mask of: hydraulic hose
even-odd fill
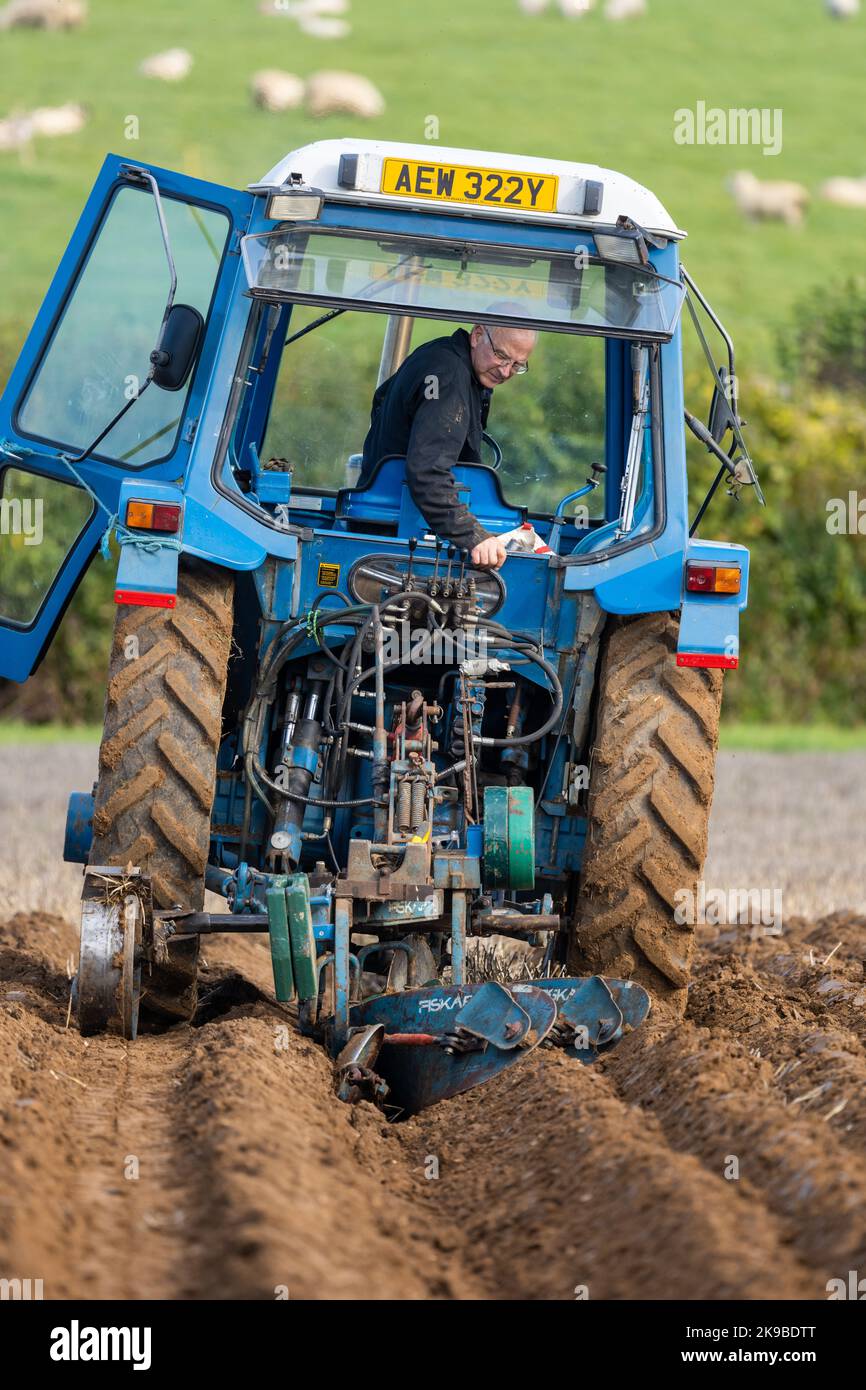
[[[271,788],[287,799],[296,801],[309,805],[333,808],[366,806],[374,803],[374,798],[370,797],[348,800],[339,800],[310,797],[286,790],[273,781],[262,767],[257,757],[253,756],[252,764],[257,776],[267,786]]]
[[[510,747],[532,743],[539,740],[554,727],[563,711],[563,691],[555,669],[542,655],[519,646],[517,650],[525,650],[531,661],[542,669],[550,681],[553,689],[554,703],[553,709],[547,720],[536,730],[528,734],[513,735],[509,738],[496,738],[477,735],[473,737],[473,743],[486,747]]]

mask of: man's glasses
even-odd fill
[[[529,370],[529,366],[528,362],[515,360],[510,358],[499,350],[494,343],[491,335],[486,326],[482,325],[484,331],[490,343],[491,348],[498,363],[504,368],[511,368],[514,375],[521,375],[526,374]]]

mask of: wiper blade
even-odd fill
[[[326,313],[321,316],[295,333],[285,340],[284,346],[287,346],[326,323],[332,319],[346,312],[345,308],[337,308]]]
[[[286,339],[284,346],[288,345],[342,314],[347,312],[346,308],[335,308],[322,315],[317,319]],[[373,288],[373,293],[395,282],[395,274],[393,273],[378,284],[375,280],[371,280],[358,292],[362,295]],[[404,256],[394,269],[395,272],[408,266],[413,258],[412,256]]]

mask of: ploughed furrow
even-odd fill
[[[134,1048],[111,1036],[85,1040],[66,1023],[69,982],[63,973],[52,974],[37,952],[18,950],[14,972],[5,959],[0,970],[0,1277],[42,1279],[44,1298],[168,1298],[190,1292],[196,1273],[187,1260],[189,1203],[200,1177],[194,1155],[179,1143],[183,1119],[177,1079],[186,1047],[182,1035],[143,1040]]]
[[[331,1065],[321,1049],[299,1037],[280,1007],[263,1002],[236,1007],[197,1028],[186,1025],[127,1044],[112,1035],[82,1039],[66,1022],[68,979],[54,963],[17,944],[0,948],[0,1278],[42,1279],[44,1298],[428,1298],[480,1296],[483,1287],[463,1271],[450,1239],[415,1201],[415,1181],[394,1128],[372,1106],[347,1107],[334,1096]],[[0,926],[0,939],[18,943],[39,921]],[[207,983],[231,999],[234,976],[216,972]]]
[[[798,918],[786,924],[781,937],[764,936],[751,947],[748,956],[756,971],[790,991],[819,1019],[850,1030],[866,1046],[866,916],[837,912],[812,925]]]
[[[694,891],[706,856],[721,692],[720,673],[688,670],[681,681],[675,662],[677,623],[669,614],[658,614],[614,626],[607,637],[600,673],[599,722],[591,755],[589,822],[575,934],[574,967],[628,976],[650,988],[660,1007],[682,1013],[693,947],[693,926],[678,910]]]
[[[785,1103],[774,1088],[774,1067],[769,1060],[751,1055],[744,1044],[732,1038],[712,1037],[708,1031],[687,1022],[675,1029],[643,1028],[625,1040],[601,1065],[622,1099],[654,1116],[673,1151],[694,1156],[713,1174],[730,1174],[729,1186],[757,1199],[773,1216],[792,1249],[825,1279],[861,1266],[866,1256],[866,1157],[847,1148],[822,1117]],[[772,1289],[772,1297],[784,1297],[778,1289]]]
[[[270,956],[264,939],[244,937],[209,940],[198,1019],[128,1045],[113,1036],[82,1039],[66,1022],[69,987],[64,964],[75,934],[62,920],[22,916],[0,926],[0,1278],[43,1279],[45,1297],[198,1298],[596,1298],[719,1299],[827,1298],[827,1281],[863,1267],[866,1193],[859,1100],[829,1119],[830,1099],[798,1101],[780,1064],[798,1055],[808,1088],[829,1078],[854,1084],[863,1059],[863,1038],[831,1018],[836,1007],[800,978],[793,985],[766,968],[778,954],[824,960],[841,937],[847,944],[814,973],[820,980],[838,960],[841,979],[857,973],[861,924],[830,920],[777,942],[728,943],[704,932],[690,1009],[703,1023],[650,1020],[593,1067],[583,1067],[557,1051],[540,1049],[500,1079],[394,1126],[370,1105],[344,1106],[334,1096],[331,1066],[322,1048],[298,1036],[291,1012],[271,1001]]]
[[[208,1167],[221,1173],[224,1207],[213,1229],[204,1224],[200,1292],[203,1297],[225,1297],[225,1288],[243,1289],[248,1297],[274,1298],[284,1291],[290,1298],[387,1299],[470,1298],[482,1295],[482,1285],[464,1271],[449,1229],[416,1202],[416,1184],[423,1180],[423,1164],[413,1173],[401,1146],[398,1131],[371,1105],[346,1106],[334,1096],[332,1068],[322,1049],[297,1035],[287,1017],[273,1006],[258,1004],[198,1031],[183,1097],[189,1124],[206,1142]]]
[[[761,1201],[687,1153],[672,1150],[658,1122],[619,1099],[605,1076],[551,1051],[542,1051],[494,1083],[424,1113],[399,1128],[417,1167],[423,1163],[438,1179],[419,1183],[420,1192],[463,1243],[464,1259],[494,1297],[519,1299],[630,1298],[674,1299],[803,1298],[822,1296],[823,1285],[788,1249],[784,1230]]]
[[[765,938],[743,944],[743,931],[725,926],[713,935],[707,930],[707,948],[690,993],[689,1017],[709,1030],[712,1036],[738,1038],[753,1055],[766,1058],[773,1070],[774,1089],[796,1112],[824,1122],[841,1143],[866,1154],[866,982],[863,962],[866,921],[851,929],[856,919],[838,913],[813,929]]]

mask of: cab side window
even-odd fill
[[[92,499],[79,487],[9,466],[0,471],[0,620],[26,626],[36,618],[71,547],[90,518],[93,508]]]
[[[157,341],[169,287],[169,275],[154,201],[150,192],[123,186],[115,195],[27,391],[17,422],[22,432],[75,451],[86,448],[115,415],[140,390],[150,367],[149,356]],[[163,206],[178,277],[175,302],[190,304],[207,316],[228,233],[228,219],[221,213],[163,196]],[[164,392],[153,385],[101,443],[99,453],[126,467],[142,467],[170,454],[184,410],[186,392]]]

